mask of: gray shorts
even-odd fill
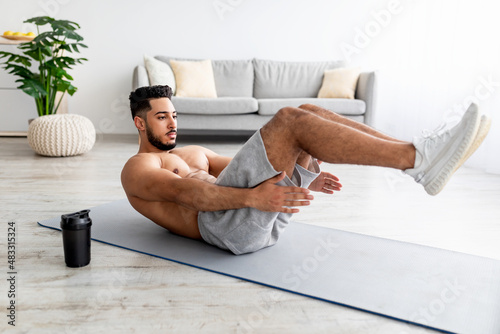
[[[198,219],[198,225],[202,238],[208,243],[232,252],[237,255],[256,251],[275,244],[291,218],[292,214],[265,212],[252,208],[241,208],[241,209],[210,212],[199,212]],[[261,136],[258,130],[245,144],[219,176],[216,182],[217,185],[241,188],[251,188],[279,174],[269,162]],[[319,175],[320,169],[315,158],[310,171],[296,164],[292,179],[287,176],[278,184],[284,186],[296,186],[307,188],[314,179]]]

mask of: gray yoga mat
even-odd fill
[[[292,222],[276,245],[251,254],[236,256],[202,242],[174,235],[137,213],[125,199],[92,208],[90,212],[92,220],[92,239],[112,245],[283,290],[446,332],[492,334],[500,334],[500,261],[451,251]],[[60,217],[38,222],[42,226],[59,230]]]

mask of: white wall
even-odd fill
[[[69,100],[70,112],[84,115],[91,119],[99,132],[135,133],[128,111],[127,96],[131,88],[132,68],[142,62],[142,54],[221,59],[262,58],[281,60],[311,60],[344,59],[367,70],[379,70],[379,99],[376,126],[384,132],[405,139],[410,139],[424,128],[435,128],[442,120],[456,120],[470,99],[478,101],[484,111],[494,118],[492,131],[482,147],[470,161],[469,165],[500,173],[500,160],[497,147],[500,143],[499,109],[500,103],[500,44],[497,39],[500,28],[493,0],[355,0],[350,1],[292,0],[196,0],[186,1],[164,0],[86,0],[28,0],[8,3],[8,10],[0,11],[0,30],[23,30],[22,19],[38,15],[47,15],[78,22],[89,49],[82,54],[90,61],[72,72],[79,92]]]

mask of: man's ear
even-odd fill
[[[138,116],[135,116],[134,119],[134,123],[136,127],[139,131],[144,131],[146,129],[145,120]]]

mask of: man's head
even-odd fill
[[[177,131],[177,114],[170,100],[172,93],[172,89],[168,86],[150,86],[139,88],[130,94],[130,106],[133,119],[135,124],[141,135],[141,140],[147,140],[151,145],[158,149],[163,151],[173,149],[176,144],[175,140]]]
[[[129,97],[132,116],[133,120],[137,115],[143,119],[147,119],[147,114],[151,109],[150,100],[155,99],[162,98],[166,98],[170,99],[173,93],[171,87],[164,85],[158,85],[154,86],[149,86],[141,87],[132,92]]]

